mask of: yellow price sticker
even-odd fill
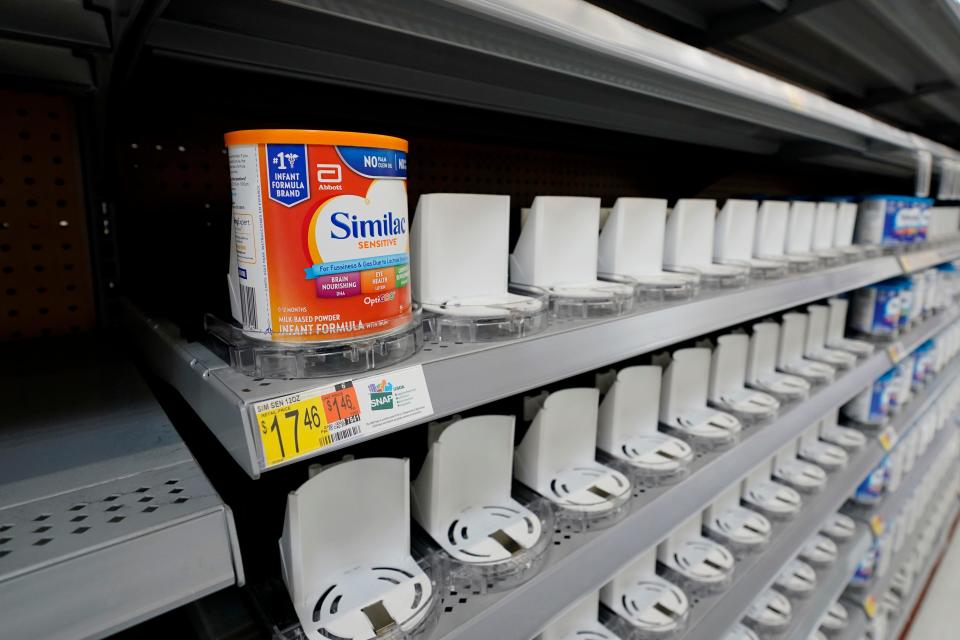
[[[879,514],[876,514],[871,517],[870,521],[870,525],[873,532],[876,536],[882,535],[884,530],[885,526],[884,522],[882,518]]]
[[[866,613],[871,619],[875,617],[877,612],[877,598],[873,595],[869,595],[865,600],[863,605]]]
[[[905,355],[905,350],[901,342],[895,342],[889,346],[887,350],[891,361],[893,364],[897,364],[902,360]]]
[[[896,433],[892,426],[888,426],[880,435],[878,439],[883,449],[889,452],[894,446],[896,439]]]
[[[360,434],[360,412],[356,392],[351,381],[315,392],[306,397],[302,394],[295,394],[259,404],[254,409],[263,450],[265,466],[271,466],[310,454],[343,440]]]
[[[910,256],[904,255],[899,256],[899,260],[902,270],[908,273],[912,271],[911,265]]]

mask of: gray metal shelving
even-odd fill
[[[377,431],[374,437],[445,416],[685,340],[801,304],[844,292],[903,273],[896,257],[891,255],[751,286],[735,291],[707,291],[689,302],[646,304],[640,312],[612,319],[558,322],[539,335],[508,342],[477,344],[427,344],[421,353],[384,372],[422,365],[434,412],[412,422]],[[253,478],[272,467],[266,467],[251,408],[257,403],[326,386],[344,379],[255,380],[238,372],[203,343],[184,340],[172,323],[132,311],[126,324],[157,374],[175,387],[234,458]],[[370,435],[358,434],[309,455],[325,453],[369,439]]]
[[[769,154],[795,142],[814,141],[854,159],[867,158],[859,167],[881,172],[882,165],[912,172],[917,150],[927,150],[937,157],[957,157],[953,149],[896,128],[815,94],[711,53],[673,40],[584,2],[553,3],[549,6],[515,0],[412,0],[398,4],[368,0],[289,0],[273,3],[219,0],[210,2],[173,2],[153,27],[146,42],[158,55],[352,86],[665,138]],[[355,42],[377,42],[377,47],[356,47]]]
[[[896,492],[887,497],[882,504],[878,506],[876,513],[882,514],[885,523],[892,521],[903,507],[913,496],[916,489],[923,481],[926,470],[942,450],[942,445],[950,434],[950,430],[956,429],[956,425],[952,424],[938,433],[921,458],[917,460],[912,470],[902,481]],[[878,601],[890,586],[898,568],[904,557],[901,552],[888,567],[885,573],[875,579],[863,589],[849,589],[846,595],[848,599],[865,608],[868,601]],[[954,377],[958,370],[954,369],[953,373]]]
[[[701,602],[694,610],[685,640],[707,640],[716,637],[716,629],[727,629],[737,622],[755,597],[772,582],[783,566],[791,559],[829,514],[838,510],[860,482],[880,461],[886,453],[878,439],[872,439],[848,466],[832,477],[823,493],[806,502],[800,516],[786,526],[779,525],[774,542],[760,557],[738,564],[733,585],[722,594]],[[936,381],[910,401],[891,424],[898,436],[904,434],[939,396],[960,371],[959,359],[940,372]],[[946,428],[937,437],[896,492],[880,508],[895,514],[922,480],[925,468],[938,452],[938,443],[943,443],[948,434]],[[837,587],[826,604],[839,596],[865,550],[865,545],[851,560],[852,564],[843,567],[847,580],[830,584]],[[797,618],[791,626],[790,638],[806,638],[812,628],[809,619]],[[892,576],[889,570],[882,583],[871,587],[866,595],[882,593]],[[821,597],[825,584],[818,588],[817,600]],[[914,348],[919,342],[909,340]],[[859,533],[867,533],[864,525]],[[812,607],[803,612],[815,611]]]
[[[956,503],[946,521],[946,528],[940,533],[940,538],[934,550],[926,561],[923,570],[918,574],[919,578],[915,579],[912,590],[908,597],[903,600],[900,613],[890,627],[893,631],[890,638],[899,638],[911,616],[915,608],[919,605],[921,597],[935,569],[946,552],[951,540],[952,527],[960,512],[960,503]]]
[[[708,598],[701,598],[691,613],[690,626],[683,640],[715,640],[739,621],[759,593],[771,585],[784,566],[794,558],[810,537],[816,534],[830,515],[836,512],[880,457],[882,450],[877,442],[870,442],[868,447],[852,458],[848,465],[831,476],[823,492],[815,496],[806,496],[803,509],[793,521],[776,524],[771,545],[761,553],[737,563],[733,584],[721,594]],[[855,544],[849,545],[835,567],[849,579],[868,545],[866,527],[861,527]],[[832,593],[833,598],[840,593],[839,589]],[[801,616],[805,609],[794,613]]]
[[[891,366],[887,353],[880,352],[798,405],[789,408],[772,423],[747,430],[739,444],[725,451],[699,454],[688,476],[674,485],[641,489],[635,496],[628,517],[606,530],[581,532],[564,529],[558,533],[547,566],[530,581],[507,592],[484,595],[459,594],[442,616],[433,637],[437,640],[483,640],[496,637],[531,637],[575,600],[608,582],[627,561],[660,541],[688,516],[703,509],[721,493],[830,411],[847,401]],[[755,595],[796,552],[809,533],[801,537],[796,531],[814,532],[827,515],[835,511],[885,453],[877,440],[871,440],[850,465],[834,476],[826,492],[812,499],[794,524],[763,555],[754,569],[739,572],[739,597],[745,601],[750,588]],[[955,320],[959,315],[954,311],[931,318],[901,338],[905,350],[911,350]],[[722,614],[719,607],[709,625],[737,622],[743,609],[731,617]],[[904,418],[914,410],[907,406],[901,414]],[[699,610],[704,612],[711,606],[704,602]]]
[[[108,345],[86,341],[50,340],[41,345],[28,343],[3,348],[2,401],[4,417],[0,432],[0,620],[0,638],[100,638],[244,579],[231,512],[217,494],[131,364]]]

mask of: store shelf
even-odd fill
[[[916,461],[911,471],[902,481],[896,492],[890,495],[879,507],[877,513],[881,514],[885,522],[892,522],[906,503],[911,500],[916,489],[923,481],[927,469],[942,451],[942,446],[957,427],[954,421],[938,433],[921,458]],[[848,599],[863,607],[867,606],[867,601],[879,601],[891,584],[898,568],[903,559],[902,553],[890,563],[885,574],[876,578],[864,589],[850,589],[847,594]]]
[[[920,598],[924,592],[935,568],[939,565],[951,542],[954,525],[960,513],[960,504],[955,501],[955,505],[945,523],[945,529],[941,532],[939,541],[934,551],[931,553],[917,579],[915,579],[911,593],[902,603],[901,610],[895,621],[890,626],[893,632],[889,637],[899,639],[915,609],[920,603]]]
[[[587,321],[560,321],[536,336],[504,343],[428,345],[416,356],[378,374],[389,375],[390,370],[422,365],[434,412],[406,424],[343,440],[312,454],[326,453],[374,437],[441,417],[604,366],[681,341],[885,279],[903,273],[894,255],[753,285],[737,291],[707,291],[692,301],[645,305],[640,312],[614,319]],[[175,387],[241,466],[254,478],[267,470],[250,408],[257,403],[330,385],[343,379],[255,380],[236,371],[203,343],[183,340],[174,324],[131,311],[127,324],[149,363],[159,375]]]
[[[878,444],[873,442],[852,459],[846,467],[832,474],[823,492],[814,496],[805,496],[803,509],[797,517],[789,522],[775,524],[771,545],[761,553],[738,562],[732,585],[721,594],[708,598],[702,598],[692,611],[688,630],[683,640],[715,640],[739,621],[757,596],[772,583],[785,565],[796,556],[807,541],[818,532],[828,517],[839,509],[847,498],[876,463],[880,449]],[[867,547],[866,528],[861,526],[856,542],[846,546],[842,557],[834,567],[849,578]],[[822,584],[817,590],[818,595],[827,588]],[[834,598],[842,589],[833,592]]]
[[[0,620],[0,638],[100,638],[244,579],[230,510],[216,493],[131,364],[107,345],[75,338],[67,342],[52,340],[4,347],[2,379],[4,418],[0,431]]]
[[[813,141],[913,171],[915,150],[930,150],[938,157],[956,157],[954,150],[832,102],[819,95],[641,27],[580,0],[543,4],[509,0],[413,0],[401,3],[385,3],[368,0],[217,1],[200,3],[175,1],[154,26],[146,42],[157,54],[207,63],[354,86],[640,134],[769,154],[797,140]],[[377,42],[377,47],[356,47],[356,42]]]
[[[628,560],[659,542],[684,520],[707,506],[727,487],[742,479],[755,467],[833,409],[850,399],[891,366],[885,353],[878,353],[857,368],[787,411],[771,423],[748,430],[739,444],[725,451],[698,455],[690,474],[680,482],[669,486],[643,489],[633,500],[631,514],[610,529],[586,532],[560,531],[546,567],[533,580],[507,592],[489,595],[466,595],[443,614],[433,638],[440,640],[481,640],[498,637],[531,637],[575,600],[609,581]],[[871,440],[850,465],[834,476],[825,492],[811,501],[796,523],[814,531],[829,513],[836,510],[885,453],[877,440]],[[746,591],[770,573],[769,583],[778,568],[790,560],[790,544],[795,552],[809,535],[794,539],[795,533],[789,533],[762,555],[763,563],[755,573],[752,569],[742,587],[741,599],[746,599]],[[905,337],[905,344],[916,346],[957,316],[952,313],[932,318]],[[730,619],[735,623],[742,614],[743,608]],[[710,624],[724,622],[716,618]]]
[[[872,541],[871,535],[866,526],[859,526],[854,542],[848,545],[834,566],[826,570],[817,570],[818,583],[814,594],[806,601],[793,601],[793,618],[789,627],[781,636],[781,640],[808,640],[818,627],[823,615],[828,609],[841,595],[856,571],[858,564],[867,552]]]

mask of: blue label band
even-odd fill
[[[336,150],[342,161],[353,171],[359,175],[369,178],[398,178],[405,179],[407,175],[407,160],[405,152],[397,150],[361,147],[337,146]]]
[[[409,263],[409,256],[405,254],[392,254],[381,256],[339,261],[317,264],[305,269],[306,279],[313,279],[321,276],[391,267]]]
[[[307,168],[308,161],[306,145],[288,144],[266,144],[268,193],[269,199],[288,207],[296,205],[309,199],[310,195],[309,178]]]

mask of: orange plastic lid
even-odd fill
[[[261,144],[265,143],[280,144],[319,144],[341,146],[368,147],[408,151],[408,142],[400,138],[378,134],[317,130],[273,129],[247,130],[228,132],[224,136],[226,146],[244,144]]]

